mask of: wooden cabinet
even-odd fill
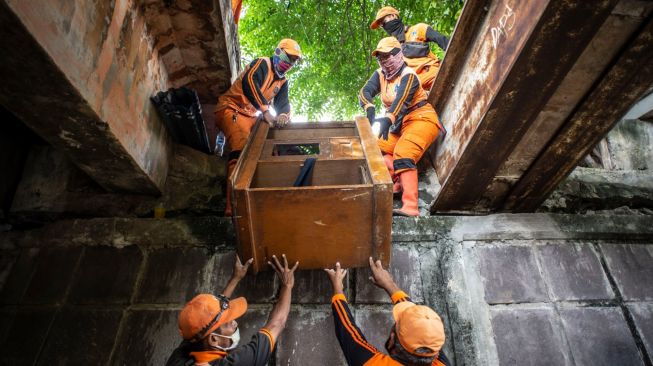
[[[279,257],[285,253],[289,261],[299,260],[301,269],[319,269],[334,266],[338,260],[344,268],[367,266],[369,257],[380,258],[385,266],[389,263],[391,251],[392,203],[392,182],[367,119],[361,117],[354,122],[293,123],[283,129],[271,129],[266,123],[257,123],[231,177],[233,216],[240,258],[254,258],[253,273],[268,269],[267,261],[273,254]],[[317,158],[306,186],[292,187],[307,157]]]

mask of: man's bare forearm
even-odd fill
[[[234,278],[231,278],[222,292],[222,294],[230,298],[235,290],[235,289],[239,282],[239,280]]]
[[[272,310],[265,328],[269,330],[276,340],[285,327],[288,317],[290,309],[292,293],[292,287],[286,286],[282,286],[279,293],[279,299]]]

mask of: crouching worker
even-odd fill
[[[277,339],[286,324],[290,308],[292,288],[294,284],[294,272],[298,266],[298,262],[290,269],[285,255],[283,255],[283,266],[274,255],[273,263],[268,262],[275,270],[281,283],[279,298],[272,311],[266,324],[252,338],[248,343],[239,346],[240,334],[237,321],[247,310],[247,301],[244,297],[229,299],[238,283],[245,275],[252,259],[242,265],[237,256],[232,277],[221,295],[200,294],[187,303],[180,313],[178,320],[179,330],[184,340],[168,359],[166,366],[248,365],[255,366],[267,365]]]
[[[377,58],[380,68],[375,71],[359,93],[359,103],[365,110],[370,123],[375,122],[375,108],[372,99],[381,93],[381,100],[386,110],[386,116],[376,119],[380,124],[380,128],[378,144],[383,154],[386,165],[394,181],[393,192],[402,195],[402,209],[392,211],[394,215],[407,216],[418,216],[418,182],[417,163],[442,129],[435,110],[426,100],[427,96],[414,70],[404,63],[400,42],[395,37],[386,37],[379,42],[377,47],[371,54]]]
[[[272,127],[283,127],[290,122],[290,107],[288,99],[288,84],[286,78],[286,74],[296,63],[301,57],[301,51],[298,43],[291,39],[282,39],[278,45],[273,56],[257,58],[249,64],[232,85],[229,90],[219,97],[215,112],[217,127],[224,133],[231,151],[228,157],[227,179],[231,176],[241,152],[257,119],[257,112],[261,113],[262,118]],[[227,183],[225,216],[232,216],[231,199],[231,187]],[[278,115],[274,116],[270,110],[271,105]]]
[[[385,347],[388,353],[387,355],[380,352],[368,342],[356,324],[348,306],[343,290],[343,280],[347,272],[338,262],[335,269],[325,269],[333,286],[332,308],[334,317],[336,334],[342,350],[349,366],[398,365],[418,366],[425,365],[441,366],[450,364],[441,349],[445,341],[445,337],[443,323],[437,313],[428,307],[412,303],[406,293],[400,290],[393,280],[389,272],[383,268],[380,261],[375,262],[369,258],[372,274],[371,279],[374,284],[387,292],[394,306],[393,311],[394,324],[391,328]]]

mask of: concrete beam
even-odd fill
[[[653,4],[635,0],[607,0],[595,2],[543,1],[531,4],[510,0],[496,0],[486,5],[483,12],[466,5],[430,97],[449,133],[447,139],[434,153],[437,172],[443,187],[431,207],[431,212],[475,212],[510,211],[512,207],[504,207],[505,198],[566,122],[576,107],[605,75],[606,71],[620,54],[622,48],[639,30],[653,9]],[[598,119],[592,123],[612,126],[619,117],[613,120]],[[558,159],[570,160],[574,167],[581,158],[557,155]],[[465,11],[473,11],[477,18],[465,17]],[[580,147],[574,138],[566,143]],[[601,137],[608,131],[597,130]],[[447,62],[451,54],[455,62]],[[467,31],[459,35],[458,28]]]
[[[27,1],[1,0],[0,5],[0,47],[4,50],[0,72],[0,103],[17,116],[48,143],[62,151],[79,167],[104,188],[110,191],[155,194],[161,193],[166,177],[171,149],[163,124],[159,121],[149,99],[154,92],[167,88],[167,74],[147,32],[143,15],[128,1],[104,2],[52,2],[44,0]]]

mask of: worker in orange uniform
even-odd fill
[[[187,303],[181,311],[178,320],[179,330],[183,340],[179,347],[175,349],[165,366],[184,366],[188,365],[205,366],[211,365],[252,366],[262,366],[267,365],[278,337],[284,328],[289,314],[294,275],[298,262],[290,269],[287,260],[283,254],[283,266],[274,255],[273,262],[268,262],[276,271],[281,283],[279,299],[273,308],[267,322],[252,338],[249,343],[238,346],[240,334],[236,320],[247,311],[247,301],[244,297],[229,299],[238,283],[245,275],[252,259],[242,265],[237,256],[232,277],[221,295],[200,294]]]
[[[242,7],[242,0],[232,0],[232,7],[234,22],[237,26],[238,25]]]
[[[380,128],[378,144],[384,156],[385,163],[394,181],[393,192],[402,194],[402,209],[392,211],[394,215],[407,216],[418,216],[418,177],[416,164],[429,146],[436,138],[442,126],[434,109],[426,100],[426,92],[421,88],[416,72],[405,64],[399,41],[394,36],[381,39],[372,55],[377,57],[380,67],[373,74],[359,93],[359,100],[371,124],[375,119],[375,107],[372,101],[376,95],[381,94],[381,100],[386,109],[385,116],[375,120],[380,123]]]
[[[394,322],[385,345],[388,354],[383,354],[368,342],[358,326],[357,326],[351,313],[343,289],[343,280],[347,272],[337,262],[335,269],[325,269],[333,287],[332,308],[335,325],[335,331],[342,350],[349,366],[402,365],[416,366],[427,365],[441,366],[450,364],[444,353],[441,349],[445,341],[444,327],[441,319],[436,312],[426,306],[418,305],[411,302],[409,297],[397,286],[389,272],[383,268],[380,261],[374,262],[371,256],[369,260],[372,273],[371,279],[374,284],[387,292],[393,304],[393,314]]]
[[[428,92],[431,88],[440,66],[440,61],[437,57],[430,49],[429,42],[434,42],[445,52],[449,42],[448,38],[435,30],[427,24],[421,23],[411,26],[405,26],[399,16],[399,11],[392,7],[387,6],[380,9],[377,13],[375,19],[370,26],[373,30],[382,27],[388,35],[397,38],[403,47],[403,52],[406,63],[415,70],[420,80],[420,84]]]
[[[257,112],[261,113],[263,119],[273,127],[283,127],[290,122],[290,106],[288,100],[288,84],[285,75],[296,63],[301,57],[300,45],[292,39],[283,39],[279,43],[272,57],[264,57],[258,58],[251,62],[231,86],[229,90],[219,97],[215,113],[217,126],[224,134],[231,149],[228,159],[227,177],[230,177],[242,150],[257,119]],[[227,187],[225,216],[232,216],[231,199],[231,188],[228,182]],[[272,106],[276,112],[275,117],[270,110]]]

